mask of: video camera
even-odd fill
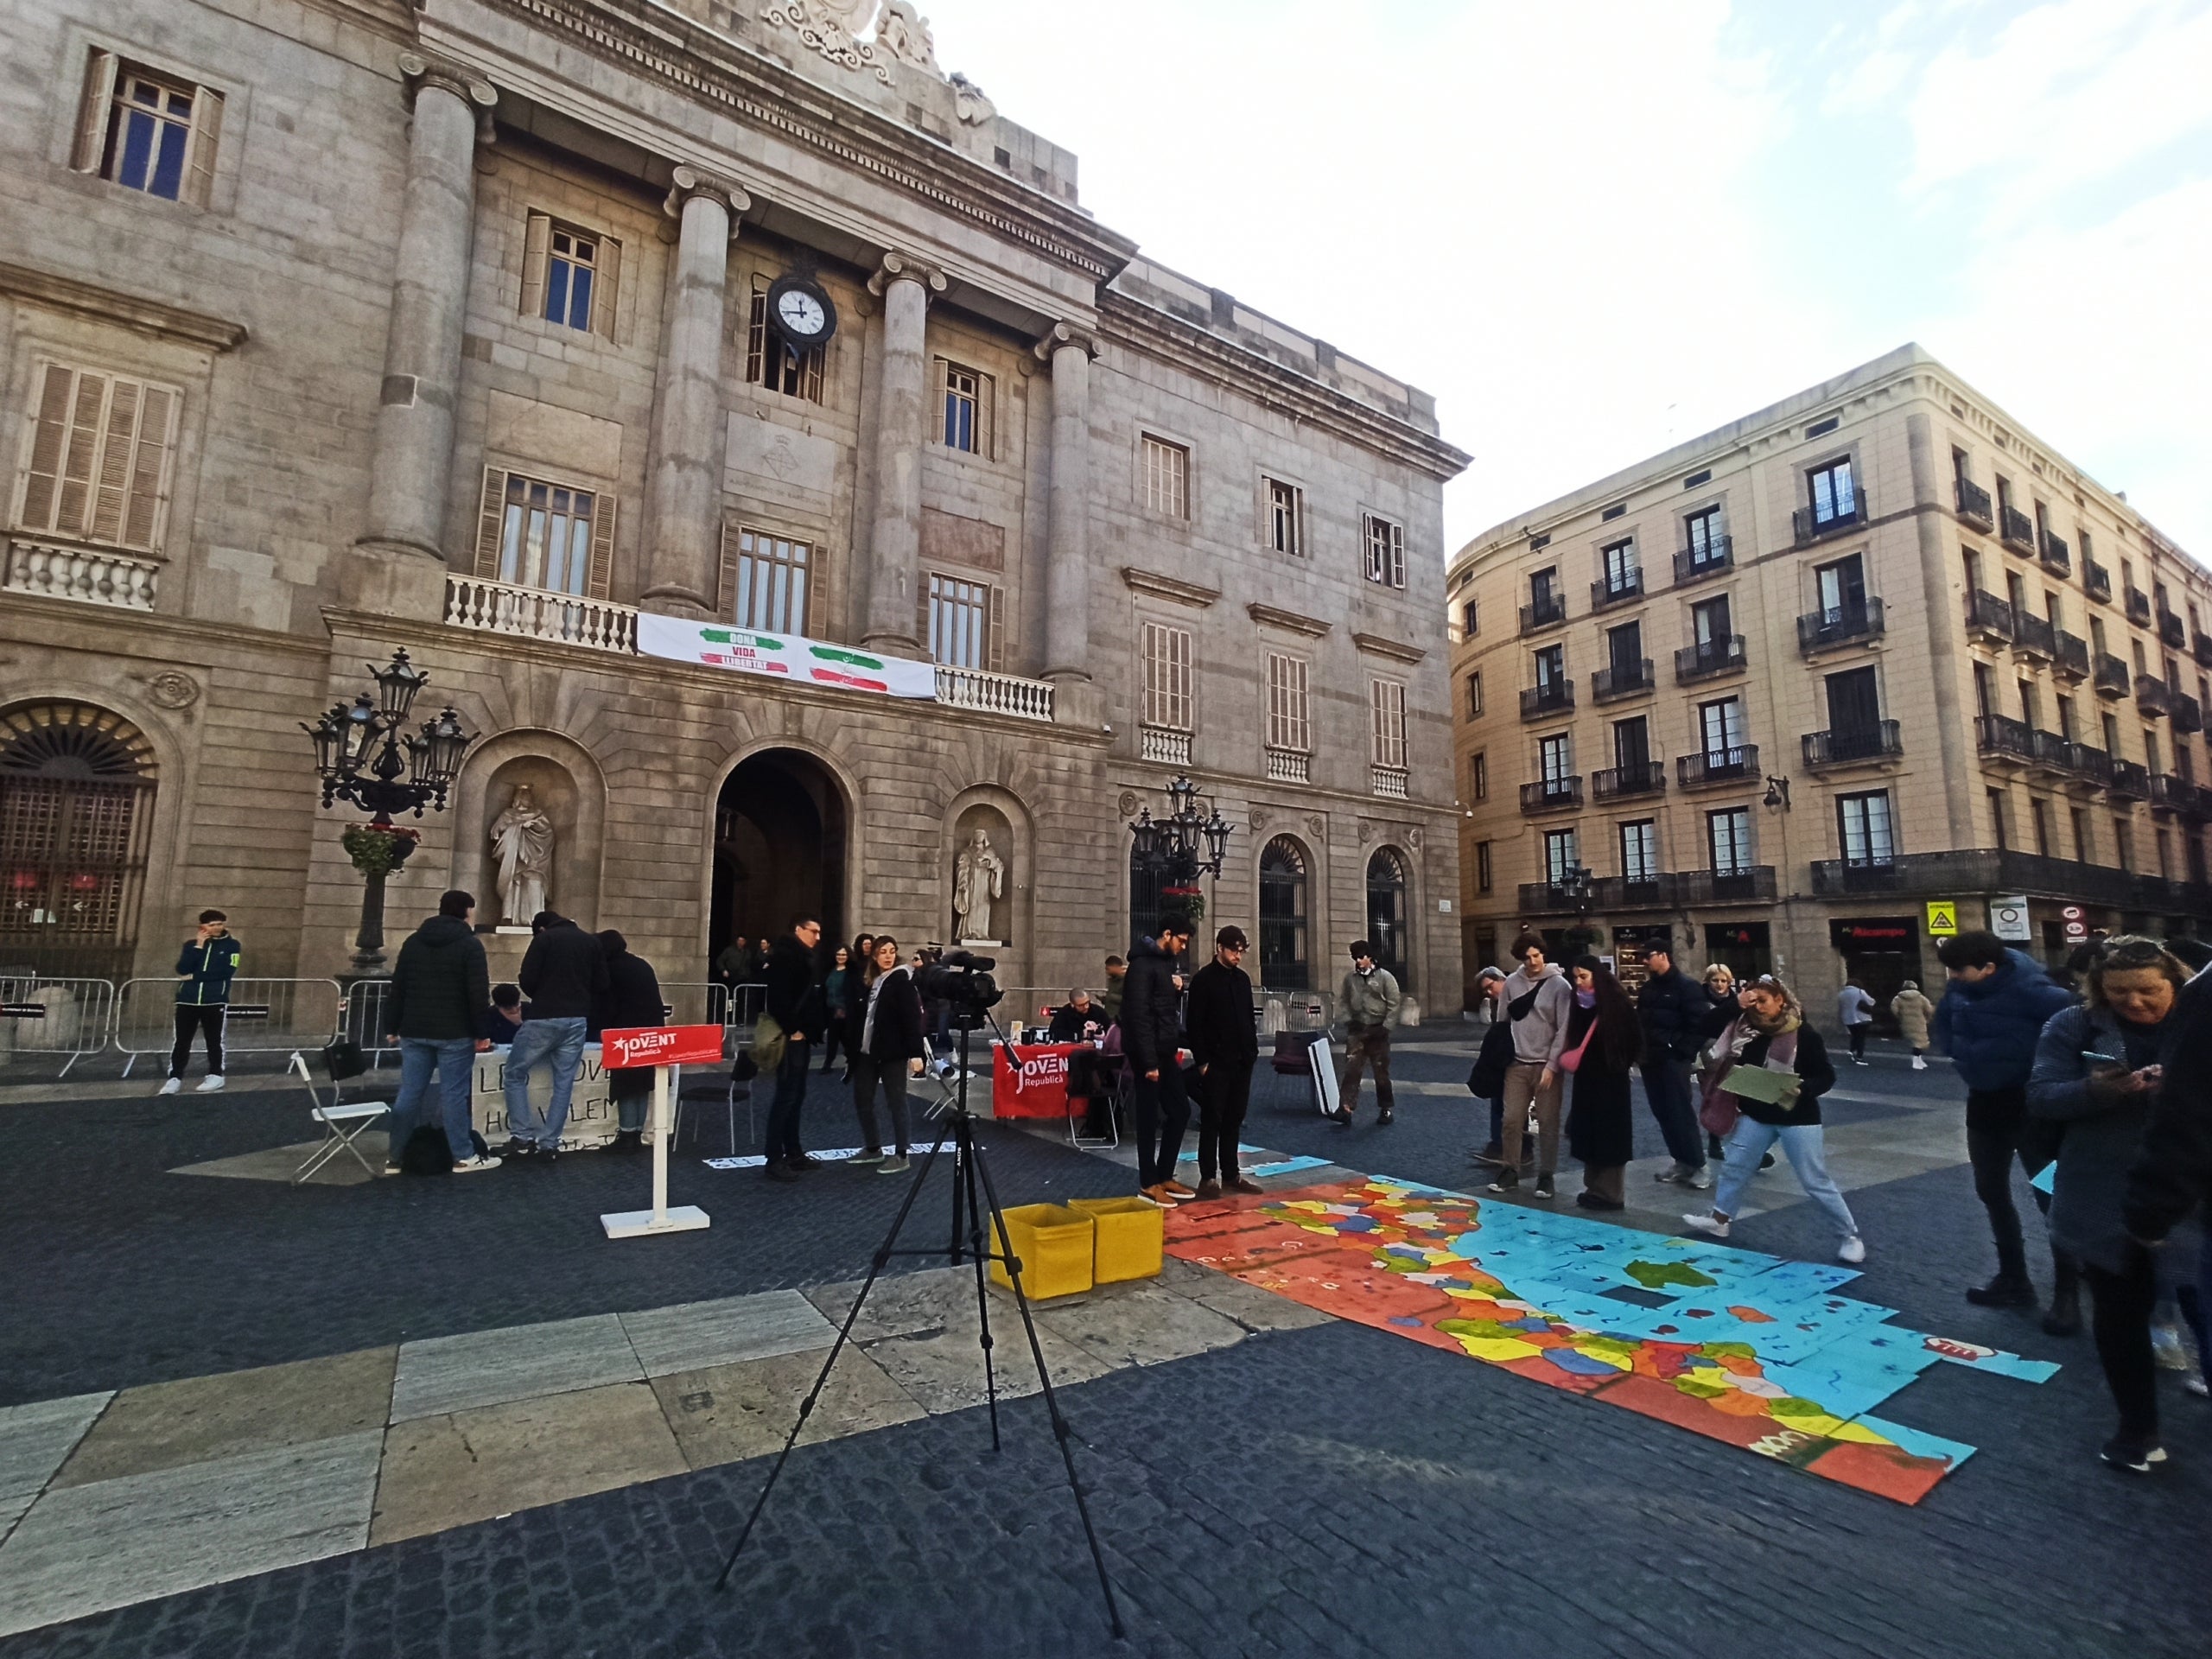
[[[1001,1001],[1003,993],[992,976],[996,959],[957,950],[946,953],[938,960],[925,963],[918,976],[918,988],[923,996],[946,1003],[955,1029],[975,1030],[985,1022],[986,1011]]]

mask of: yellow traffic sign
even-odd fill
[[[1958,932],[1956,901],[1936,900],[1926,904],[1927,927],[1930,937],[1955,936]]]

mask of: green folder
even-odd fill
[[[1794,1100],[1801,1081],[1794,1071],[1778,1071],[1758,1065],[1738,1065],[1732,1068],[1719,1085],[1725,1092],[1773,1104],[1785,1104]]]

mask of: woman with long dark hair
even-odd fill
[[[1633,1156],[1633,1121],[1630,1072],[1643,1053],[1643,1033],[1637,1011],[1611,970],[1594,956],[1584,955],[1572,962],[1570,972],[1574,995],[1561,1061],[1571,1071],[1570,1106],[1567,1131],[1569,1150],[1584,1166],[1584,1189],[1575,1202],[1586,1209],[1617,1211],[1624,1208],[1624,1168]]]
[[[887,934],[874,938],[873,954],[857,979],[861,984],[859,1027],[851,1032],[850,1069],[855,1108],[863,1139],[863,1148],[849,1162],[876,1165],[882,1174],[899,1173],[908,1169],[909,1136],[906,1092],[909,1076],[920,1074],[925,1055],[922,1004],[912,969],[900,962],[898,941]],[[886,1158],[874,1105],[879,1085],[890,1116],[895,1151]]]

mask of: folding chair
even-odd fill
[[[682,1086],[680,1068],[673,1109],[671,1145],[672,1150],[680,1144],[687,1103],[704,1107],[720,1096],[726,1108],[726,1124],[729,1156],[739,1155],[734,1136],[734,1104],[741,1091],[747,1103],[748,1145],[755,1143],[754,1104],[751,1083],[739,1084],[733,1071],[726,1078],[724,1086],[719,1092],[710,1084],[695,1084],[688,1090]]]
[[[293,1177],[293,1184],[303,1183],[340,1152],[350,1154],[372,1179],[380,1173],[363,1155],[355,1143],[360,1135],[389,1112],[389,1104],[382,1100],[342,1103],[342,1077],[327,1055],[319,1055],[333,1090],[329,1105],[323,1104],[305,1058],[297,1050],[291,1054],[289,1069],[299,1076],[311,1099],[311,1118],[323,1128],[326,1138]],[[395,1147],[391,1154],[396,1160],[400,1149]]]
[[[1123,1056],[1099,1054],[1089,1068],[1096,1095],[1086,1096],[1071,1096],[1067,1125],[1071,1144],[1079,1148],[1119,1148],[1119,1124],[1128,1100],[1129,1069]],[[1103,1136],[1083,1135],[1078,1124],[1088,1116],[1092,1100],[1103,1100],[1106,1133]]]

